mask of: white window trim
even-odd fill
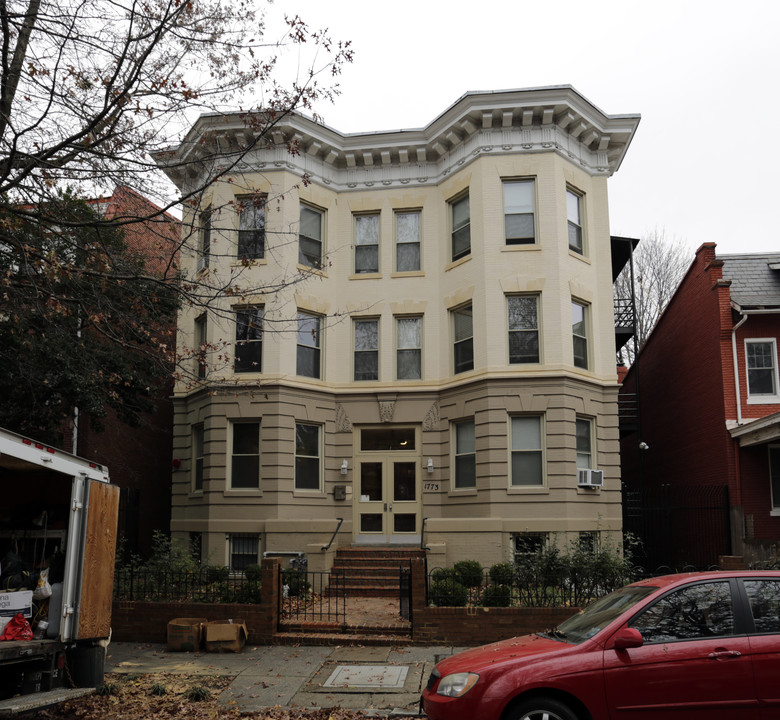
[[[776,404],[780,403],[780,372],[778,366],[780,362],[778,355],[776,338],[752,338],[745,338],[743,345],[744,355],[745,381],[747,396],[747,404],[757,405],[764,404]],[[775,394],[751,394],[748,373],[748,345],[752,343],[768,343],[772,344],[774,363],[773,369]]]
[[[357,383],[372,382],[377,382],[380,378],[381,355],[380,348],[381,324],[379,316],[371,316],[369,317],[353,317],[352,332],[352,341],[353,345],[352,350],[352,381]],[[356,327],[358,323],[375,322],[377,330],[376,335],[377,373],[376,379],[361,379],[359,380],[355,377],[356,373],[356,356],[358,352],[370,352],[368,351],[358,351],[356,345]]]
[[[298,254],[296,256],[298,267],[305,268],[309,271],[319,272],[325,274],[326,256],[327,252],[326,250],[327,212],[325,209],[301,200],[299,210],[299,224],[297,236],[297,250]],[[300,238],[302,234],[300,227],[300,211],[304,207],[320,215],[320,256],[318,265],[311,265],[300,262]]]
[[[451,334],[450,339],[450,363],[452,375],[461,375],[475,370],[476,366],[475,341],[474,332],[474,311],[473,300],[448,309],[449,310]],[[460,313],[466,309],[471,309],[472,326],[470,339],[472,355],[472,367],[467,369],[459,370],[456,367],[456,354],[455,349],[457,344],[466,342],[467,338],[457,340],[456,335],[456,314]]]
[[[262,556],[262,536],[259,532],[249,532],[235,532],[226,534],[226,548],[225,565],[229,570],[231,576],[236,576],[243,573],[243,571],[237,571],[232,568],[233,546],[234,537],[253,537],[257,539],[257,558],[255,563],[248,564],[260,564]]]
[[[301,495],[310,497],[323,494],[324,459],[324,425],[320,423],[301,421],[296,420],[293,429],[293,496]],[[296,467],[298,458],[296,446],[295,429],[298,425],[314,426],[318,428],[318,435],[317,439],[318,445],[318,488],[298,488],[297,483]],[[304,455],[303,457],[313,457]]]
[[[579,453],[576,447],[576,422],[580,421],[588,423],[589,429],[589,446],[590,466],[586,468],[581,468],[578,462],[577,465],[577,469],[596,469],[598,466],[596,457],[594,437],[595,423],[592,417],[577,415],[575,422],[575,458]]]
[[[449,248],[448,253],[450,264],[456,264],[472,257],[473,251],[473,239],[471,231],[472,218],[472,214],[470,198],[470,189],[467,189],[454,196],[448,201],[449,226]],[[468,251],[459,255],[458,258],[454,257],[454,237],[456,230],[454,220],[454,207],[464,200],[468,200],[469,206],[468,222],[457,229],[460,229],[467,226],[469,230],[469,236]]]
[[[588,256],[588,245],[585,228],[586,224],[585,200],[585,193],[573,186],[567,184],[566,189],[567,199],[569,192],[578,198],[578,208],[580,236],[582,246],[581,251],[573,249],[569,243],[568,236],[569,221],[568,208],[568,198],[566,202],[567,211],[566,215],[567,227],[567,247],[570,253],[575,257],[584,258]]]
[[[203,422],[192,424],[191,475],[190,494],[200,496],[204,494],[205,484],[205,463],[206,457],[205,444],[205,426]],[[202,459],[202,481],[200,489],[197,486],[197,464],[198,458]],[[197,436],[200,432],[201,440],[201,455],[197,455]]]
[[[262,495],[262,424],[260,418],[228,418],[227,439],[225,457],[225,484],[224,495],[230,495],[257,496]],[[233,439],[234,427],[238,424],[257,424],[259,437],[258,456],[258,469],[257,488],[232,488]]]
[[[586,354],[585,359],[586,363],[586,367],[581,367],[575,364],[574,347],[574,330],[573,323],[571,327],[572,349],[572,354],[571,358],[572,365],[576,370],[588,372],[592,371],[593,362],[592,353],[592,336],[593,336],[591,324],[591,305],[590,303],[575,297],[571,297],[571,305],[577,305],[583,308],[583,320],[585,327]]]
[[[506,360],[508,365],[514,368],[521,368],[524,366],[531,366],[543,364],[543,358],[542,354],[543,348],[542,338],[541,297],[541,293],[511,293],[505,295],[506,319],[507,345]],[[535,331],[537,336],[538,356],[536,362],[520,363],[513,363],[511,360],[511,344],[509,338],[512,332],[531,332],[528,330],[513,330],[509,328],[510,312],[510,304],[512,298],[534,298],[536,302],[536,326]]]
[[[476,459],[477,455],[476,440],[476,419],[467,417],[457,420],[453,420],[450,424],[451,472],[451,480],[449,490],[451,494],[461,494],[476,493],[477,489],[477,476]],[[473,454],[475,461],[474,485],[458,487],[456,474],[457,466],[457,458],[461,455],[470,455],[473,453],[458,453],[457,440],[457,430],[458,426],[467,423],[471,423],[474,427],[474,449]]]
[[[235,197],[236,211],[236,258],[233,260],[238,264],[242,264],[246,261],[259,264],[266,264],[267,240],[267,193],[257,193],[255,194],[243,194]],[[242,256],[239,252],[240,245],[241,223],[241,217],[244,211],[249,207],[262,209],[263,229],[262,257],[259,258]],[[254,231],[260,228],[255,227],[248,230]]]
[[[423,254],[423,221],[421,208],[401,208],[393,210],[393,274],[401,277],[422,275],[424,271]],[[398,215],[418,214],[418,237],[416,243],[398,243]],[[419,268],[416,270],[399,270],[397,265],[398,257],[398,245],[408,245],[417,244],[419,253]]]
[[[546,453],[546,416],[542,413],[530,413],[515,413],[507,415],[507,460],[508,464],[507,481],[507,490],[509,494],[518,493],[549,493],[548,484]],[[540,427],[541,459],[541,484],[537,485],[513,485],[512,479],[513,430],[512,425],[512,419],[520,417],[531,417],[538,418]]]
[[[394,358],[394,377],[397,382],[419,382],[423,380],[424,376],[424,330],[423,315],[394,315],[394,325],[395,341],[394,345],[395,349]],[[420,333],[420,344],[419,348],[420,364],[420,378],[413,379],[401,378],[398,377],[398,355],[401,350],[412,350],[416,348],[399,348],[398,330],[399,320],[415,320],[419,321]]]
[[[539,246],[539,231],[537,222],[538,217],[536,177],[510,177],[501,179],[502,185],[502,198],[503,216],[505,220],[507,213],[506,206],[505,185],[515,183],[530,183],[532,190],[532,211],[534,230],[533,242],[517,243],[509,243],[506,237],[506,226],[504,230],[504,247],[513,249],[520,248],[533,248]]]
[[[370,277],[374,278],[381,275],[381,250],[382,246],[381,239],[382,232],[381,211],[376,211],[362,212],[353,214],[353,233],[354,239],[352,256],[352,276],[361,277]],[[365,245],[358,245],[358,223],[360,218],[368,218],[371,217],[377,217],[377,235],[375,244]],[[357,261],[358,247],[376,247],[376,269],[368,271],[360,271],[357,266]]]

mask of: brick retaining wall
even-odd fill
[[[413,618],[413,642],[417,644],[478,645],[552,628],[578,612],[578,608],[567,607],[563,608],[430,608],[415,608]]]
[[[427,607],[425,565],[423,559],[412,559],[411,566],[413,643],[420,644],[477,645],[553,627],[577,612],[578,608],[456,608],[452,607],[438,608]],[[248,632],[248,643],[256,645],[274,644],[279,618],[279,576],[277,568],[278,559],[265,559],[262,566],[262,602],[258,604],[220,604],[130,601],[122,600],[114,601],[112,622],[113,638],[118,641],[166,643],[167,623],[172,619],[180,617],[204,617],[211,621],[238,618],[245,620]]]

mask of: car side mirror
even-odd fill
[[[638,630],[634,628],[630,628],[626,627],[617,632],[613,639],[613,647],[617,650],[623,650],[640,647],[643,645],[643,640],[642,636]]]

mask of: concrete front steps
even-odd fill
[[[353,546],[338,549],[331,572],[331,584],[329,591],[335,593],[340,591],[342,583],[348,597],[398,597],[400,590],[400,568],[409,568],[409,560],[414,557],[425,557],[425,551],[416,546]]]

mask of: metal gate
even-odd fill
[[[666,484],[638,491],[623,490],[623,519],[624,531],[635,536],[642,543],[637,550],[638,562],[651,572],[662,565],[676,570],[688,566],[703,568],[717,564],[719,556],[730,554],[729,497],[727,486],[676,486]]]
[[[346,585],[344,575],[338,572],[313,572],[300,568],[283,569],[279,565],[279,630],[286,629],[285,624],[328,623],[340,625],[342,631],[346,631]]]

